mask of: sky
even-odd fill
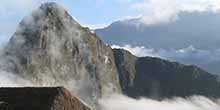
[[[40,4],[53,1],[62,4],[75,19],[81,24],[88,27],[93,28],[101,28],[106,26],[117,20],[122,20],[126,19],[142,17],[143,24],[147,22],[145,21],[150,21],[150,23],[161,22],[167,22],[174,18],[178,12],[183,11],[201,11],[199,12],[206,11],[210,11],[215,12],[219,11],[220,7],[220,0],[1,0],[0,3],[0,43],[9,39],[11,35],[16,31],[16,27],[23,17],[28,15],[33,10],[40,6]]]

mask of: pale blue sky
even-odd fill
[[[31,13],[32,10],[37,8],[41,3],[48,1],[55,1],[64,5],[69,12],[76,20],[80,22],[80,24],[92,27],[102,27],[108,25],[114,21],[121,20],[127,18],[132,18],[141,16],[146,16],[144,20],[152,20],[156,16],[158,19],[158,13],[163,12],[163,16],[159,16],[159,18],[164,19],[168,19],[179,12],[183,10],[192,11],[203,11],[208,9],[206,8],[212,6],[211,10],[215,11],[219,9],[220,4],[220,0],[1,0],[0,3],[0,41],[7,40],[15,31],[16,27],[23,17]],[[175,8],[180,7],[182,8]]]
[[[130,4],[134,3],[142,0],[133,0],[133,2],[129,2],[129,0],[62,0],[62,2],[61,2],[68,10],[74,18],[75,18],[83,24],[93,25],[97,25],[102,24],[109,23],[116,20],[131,16],[136,16],[139,14],[138,11],[128,8]],[[53,1],[61,1],[59,0],[50,0]]]

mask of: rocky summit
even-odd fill
[[[106,95],[113,93],[120,93],[120,88],[119,81],[113,55],[112,49],[104,44],[96,35],[90,32],[88,28],[84,28],[79,25],[67,12],[62,6],[55,3],[47,3],[42,5],[39,9],[35,10],[30,16],[25,17],[19,25],[16,31],[10,40],[9,44],[7,46],[6,51],[4,57],[7,63],[7,67],[3,68],[8,71],[18,75],[25,79],[30,80],[33,84],[38,85],[55,85],[64,86],[71,90],[74,86],[73,84],[77,85],[77,91],[76,95],[78,95],[88,103],[91,103],[91,105],[99,98]]]

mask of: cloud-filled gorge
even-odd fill
[[[167,99],[162,101],[158,101],[150,99],[146,99],[142,98],[137,100],[130,98],[129,98],[125,96],[116,95],[109,98],[103,99],[101,99],[99,103],[101,104],[100,107],[103,110],[219,110],[220,108],[220,101],[218,100],[213,101],[205,97],[199,96],[193,96],[185,99],[181,98],[179,98]]]

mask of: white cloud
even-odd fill
[[[215,101],[209,99],[205,97],[199,96],[194,96],[184,99],[185,98],[181,98],[167,99],[162,101],[158,101],[150,99],[146,99],[142,98],[138,100],[134,99],[125,96],[117,95],[113,95],[115,96],[108,97],[100,100],[99,103],[101,110],[219,110],[220,106],[220,102],[219,100]]]
[[[210,3],[212,11],[217,12],[220,10],[220,0],[212,0],[212,2]]]
[[[108,25],[108,23],[98,24],[83,24],[81,23],[82,26],[87,27],[92,30],[104,28],[108,26],[109,26],[110,22]]]
[[[144,23],[147,24],[164,23],[165,23],[178,19],[178,13],[183,11],[192,12],[196,12],[194,11],[201,12],[208,11],[216,13],[220,11],[220,0],[180,0],[145,0],[144,2],[140,2],[132,4],[131,7],[131,8],[135,9],[140,10],[143,12],[142,17],[140,20]]]
[[[130,45],[118,46],[120,45],[112,45],[111,47],[114,49],[124,49],[130,52],[134,55],[140,57],[148,56],[155,57],[159,57],[159,56],[153,48],[146,48],[143,46],[138,47],[140,46],[134,46],[134,47]]]
[[[111,47],[114,49],[124,49],[130,52],[134,55],[140,57],[150,56],[153,57],[159,57],[165,59],[171,60],[188,59],[192,59],[196,60],[201,61],[202,58],[204,62],[207,62],[220,61],[220,57],[219,59],[220,54],[220,50],[204,50],[196,49],[195,47],[191,46],[181,49],[176,50],[174,49],[167,50],[165,49],[161,49],[147,48],[143,46],[137,46],[125,45],[121,46],[117,45],[112,45]]]
[[[0,78],[1,82],[0,83],[0,87],[19,87],[30,86],[34,85],[32,83],[14,74],[10,73],[0,70]]]

